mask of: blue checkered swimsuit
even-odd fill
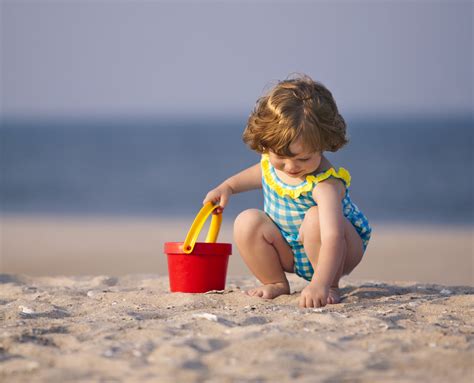
[[[342,202],[344,215],[352,224],[363,241],[364,252],[368,244],[371,234],[371,228],[366,217],[351,200],[349,195],[350,175],[346,169],[340,168],[337,172],[332,168],[319,174],[307,176],[305,181],[296,186],[288,185],[280,180],[270,162],[267,154],[263,154],[261,160],[263,193],[264,197],[264,211],[275,223],[293,251],[294,257],[294,273],[310,282],[314,272],[313,268],[304,250],[303,244],[298,241],[299,230],[308,209],[317,205],[312,196],[312,191],[317,184],[331,177],[343,180],[346,187],[346,193]]]

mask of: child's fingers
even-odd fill
[[[219,201],[219,196],[215,196],[214,194],[208,193],[208,194],[203,201],[203,204],[205,204],[209,202],[216,203]]]
[[[219,204],[219,207],[214,210],[212,214],[221,214],[223,211],[228,202],[229,197],[225,194],[218,194],[210,192],[203,201],[203,204],[206,204],[207,202],[211,202],[214,204]]]
[[[211,201],[211,197],[209,192],[205,197],[202,203],[204,204],[202,205],[206,204],[206,203]]]
[[[226,206],[228,202],[228,196],[224,194],[222,195],[221,196],[219,205],[223,210]]]
[[[226,206],[228,202],[229,197],[225,194],[223,194],[220,196],[220,200],[218,201],[219,205],[219,207],[214,210],[214,213],[217,214],[221,214]]]
[[[301,308],[305,308],[306,306],[305,298],[302,294],[300,297],[299,303],[299,307]]]
[[[299,307],[302,308],[316,308],[323,307],[327,304],[321,299],[317,298],[313,298],[309,296],[303,295],[301,295],[299,302]]]

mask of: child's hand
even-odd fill
[[[231,187],[227,184],[223,183],[216,188],[208,192],[202,204],[206,204],[207,202],[211,202],[215,204],[219,204],[219,208],[214,211],[216,214],[222,213],[223,210],[227,204],[229,199],[233,192]]]
[[[299,305],[301,308],[318,307],[322,307],[326,305],[329,293],[329,286],[323,286],[316,283],[311,283],[302,290]]]

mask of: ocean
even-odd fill
[[[260,157],[246,147],[240,138],[246,122],[246,116],[222,118],[171,118],[75,119],[3,120],[0,129],[0,210],[2,214],[21,214],[141,216],[195,216],[207,192],[229,176],[257,162]],[[346,167],[352,175],[351,196],[360,209],[371,219],[382,221],[440,224],[473,224],[473,117],[440,117],[413,118],[346,118],[350,140],[349,144],[338,152],[327,155],[336,166]],[[253,191],[233,196],[226,212],[233,217],[243,209],[263,206],[261,191]]]

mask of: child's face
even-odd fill
[[[295,178],[305,177],[305,176],[314,172],[320,165],[322,158],[322,152],[311,152],[306,150],[303,145],[301,139],[296,139],[289,147],[290,151],[295,155],[291,157],[282,157],[269,150],[269,156],[270,162],[274,168],[283,172],[289,176]]]

